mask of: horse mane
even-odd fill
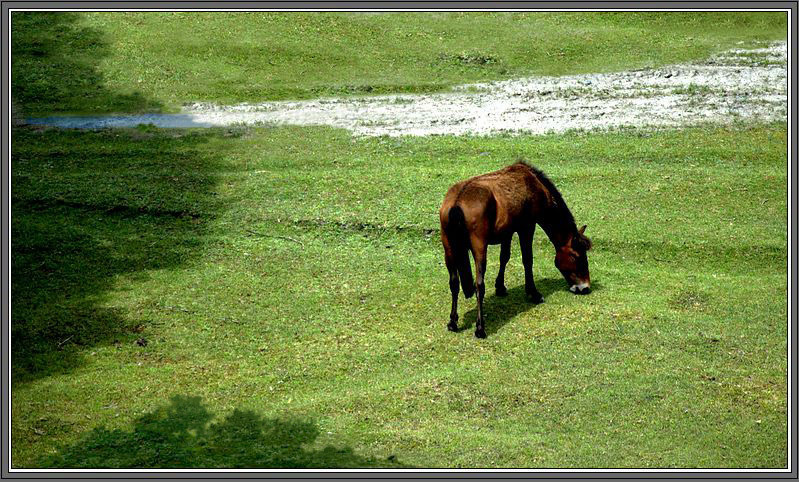
[[[560,192],[544,172],[524,160],[518,160],[517,163],[530,169],[550,194],[555,204],[554,206],[555,212],[552,218],[554,222],[568,232],[572,233],[576,241],[580,244],[587,250],[591,248],[591,240],[578,231],[574,218]]]

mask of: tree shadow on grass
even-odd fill
[[[98,113],[160,111],[163,105],[134,91],[127,93],[115,92],[107,88],[104,78],[98,66],[100,61],[110,54],[110,48],[100,31],[82,24],[81,14],[72,12],[11,12],[12,97],[23,115],[40,115],[56,113]]]
[[[396,468],[403,465],[392,456],[382,460],[358,455],[349,447],[326,446],[320,449],[308,448],[321,434],[314,422],[292,419],[266,418],[253,411],[236,409],[224,419],[212,422],[214,416],[203,404],[200,397],[174,396],[168,405],[157,409],[137,419],[131,431],[116,429],[96,428],[86,434],[74,445],[62,448],[57,454],[41,458],[37,464],[41,467],[70,468],[344,468]]]
[[[234,141],[215,142],[221,131],[185,131],[141,129],[90,132],[16,128],[12,141],[11,303],[12,373],[14,384],[69,371],[82,364],[85,348],[115,341],[133,344],[146,321],[130,319],[124,311],[108,303],[113,289],[125,289],[113,286],[119,276],[147,278],[147,271],[177,268],[197,256],[209,224],[223,207],[214,192],[220,170],[226,169],[222,151]]]
[[[485,325],[486,335],[494,335],[511,320],[518,315],[531,309],[535,309],[536,305],[529,301],[523,284],[509,289],[507,296],[499,297],[494,292],[486,293],[484,300]],[[545,299],[552,293],[559,289],[565,289],[565,282],[559,278],[548,278],[536,280],[536,287]],[[459,327],[459,331],[470,329],[475,326],[477,315],[476,298],[472,298],[466,302],[472,302],[472,308],[462,316],[463,324]]]
[[[111,341],[132,342],[141,326],[116,307],[108,306],[109,291],[118,276],[180,266],[196,255],[202,234],[221,207],[213,192],[221,166],[219,147],[210,150],[208,145],[219,132],[162,131],[146,129],[87,132],[17,128],[12,131],[11,235],[12,375],[14,384],[70,370],[81,364],[84,348]],[[161,104],[132,91],[124,94],[107,88],[98,64],[112,52],[101,32],[83,24],[82,14],[69,12],[15,12],[11,14],[12,46],[12,98],[22,115],[74,112],[106,113],[160,110]]]

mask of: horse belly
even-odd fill
[[[502,219],[497,219],[494,226],[489,235],[488,240],[488,244],[500,244],[510,238],[515,231],[514,227],[507,218]]]

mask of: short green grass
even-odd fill
[[[508,137],[352,138],[344,131],[322,128],[64,131],[28,128],[14,130],[12,149],[12,454],[14,467],[786,467],[787,140],[785,124],[763,126]],[[518,248],[515,244],[507,276],[508,298],[486,297],[488,339],[474,339],[475,300],[461,301],[461,332],[448,332],[449,291],[438,233],[437,209],[450,183],[506,165],[518,157],[525,157],[549,174],[595,243],[589,257],[594,291],[587,297],[572,296],[552,264],[553,250],[540,229],[534,247],[536,280],[547,302],[536,306],[526,303]],[[498,248],[490,248],[489,288],[497,269]]]
[[[12,94],[22,115],[37,116],[55,113],[86,113],[176,111],[186,102],[205,101],[228,103],[364,94],[442,91],[456,84],[502,79],[531,74],[558,75],[650,67],[696,59],[729,47],[786,39],[786,14],[777,12],[658,12],[391,13],[181,12],[12,13]]]
[[[786,125],[519,137],[353,138],[343,131],[321,128],[63,131],[35,128],[14,129],[12,147],[12,452],[15,467],[781,467],[786,465]],[[265,13],[14,13],[12,17],[12,95],[23,114],[171,111],[190,101],[234,102],[375,93],[440,91],[456,84],[531,74],[555,75],[645,67],[690,60],[730,46],[785,38],[784,14],[732,13],[329,14]],[[461,301],[461,333],[448,333],[449,292],[438,234],[437,208],[449,184],[501,167],[522,156],[549,172],[595,243],[590,259],[594,292],[588,298],[571,296],[552,265],[552,249],[540,231],[535,244],[537,285],[548,301],[536,307],[525,303],[517,247],[507,273],[508,298],[486,298],[488,340],[474,340],[474,300]],[[492,248],[489,275],[496,273],[497,250]]]

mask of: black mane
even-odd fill
[[[551,219],[555,223],[563,228],[567,231],[573,233],[586,250],[591,248],[591,241],[576,229],[577,227],[573,216],[561,194],[544,172],[523,160],[517,162],[523,165],[530,169],[549,192],[555,202],[555,212]]]
[[[556,208],[558,214],[557,218],[559,223],[570,228],[574,231],[577,231],[576,224],[572,214],[558,189],[556,187],[543,171],[525,161],[518,161],[522,164],[531,169],[538,179],[550,193],[556,204],[555,210]]]

